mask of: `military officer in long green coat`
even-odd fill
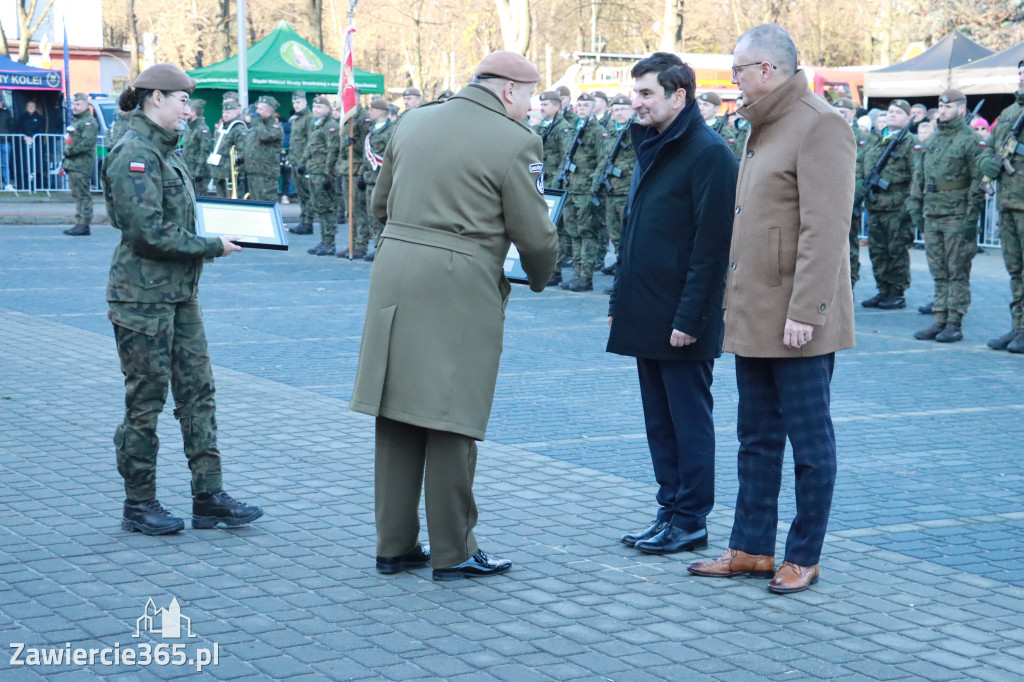
[[[91,112],[87,95],[78,92],[73,98],[72,107],[73,118],[67,128],[65,140],[64,158],[62,167],[68,178],[72,195],[76,208],[76,224],[63,232],[72,236],[87,236],[91,234],[90,225],[93,213],[90,188],[95,162],[96,148],[99,126]]]
[[[203,261],[242,250],[227,237],[208,238],[196,236],[195,201],[192,180],[177,148],[195,82],[174,64],[157,64],[144,70],[119,98],[122,109],[135,111],[130,128],[104,164],[104,196],[111,225],[122,234],[111,261],[106,293],[126,390],[124,418],[114,434],[118,470],[124,480],[126,498],[123,506],[122,529],[156,535],[180,531],[184,523],[156,500],[157,422],[171,386],[191,476],[193,529],[244,525],[262,516],[261,508],[236,501],[224,491],[215,417],[214,385],[203,322],[197,295]]]
[[[443,104],[426,104],[398,126],[384,156],[372,201],[373,213],[386,224],[371,275],[366,318],[351,409],[376,416],[375,504],[378,572],[391,573],[430,562],[437,581],[507,572],[512,562],[489,559],[480,549],[472,531],[478,518],[472,488],[477,452],[476,441],[484,438],[494,393],[502,344],[505,310],[511,287],[503,272],[510,244],[515,243],[532,291],[543,291],[557,256],[557,239],[542,192],[543,151],[540,138],[523,124],[540,72],[520,54],[502,51],[486,56],[477,68],[474,81]],[[430,554],[420,545],[418,507],[424,475]]]

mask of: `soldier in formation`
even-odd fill
[[[732,123],[727,127],[725,138],[728,145],[738,160],[741,160],[745,149],[746,142],[750,129],[749,122],[745,119],[737,112],[734,113]],[[736,106],[738,110],[743,104],[742,96],[736,99]]]
[[[592,119],[594,97],[588,93],[582,93],[577,99],[576,112],[578,117],[573,133],[581,139],[570,160],[575,167],[569,175],[568,194],[563,210],[566,230],[572,240],[572,253],[574,276],[569,282],[564,282],[559,286],[564,290],[580,292],[593,290],[592,279],[597,257],[598,226],[590,199],[592,184],[600,153],[608,136],[608,130]]]
[[[913,212],[919,210],[923,213],[926,254],[935,289],[932,311],[934,324],[913,334],[915,339],[954,342],[962,340],[962,321],[967,312],[970,301],[970,270],[977,248],[978,223],[983,196],[980,186],[979,157],[984,148],[984,143],[965,121],[966,97],[960,90],[948,89],[939,97],[939,111],[936,132],[922,148],[920,162],[915,168],[908,207]]]
[[[71,228],[64,230],[64,234],[75,236],[87,236],[91,234],[90,226],[93,213],[90,186],[95,164],[96,147],[98,135],[98,125],[91,112],[87,94],[78,93],[73,96],[72,109],[73,117],[66,131],[64,154],[62,168],[68,178],[72,195],[76,208],[76,224]]]
[[[575,125],[578,116],[572,105],[572,97],[570,89],[566,85],[561,85],[554,89],[558,93],[561,100],[562,109],[561,116],[571,125]]]
[[[601,157],[592,187],[592,195],[598,204],[595,210],[604,215],[604,223],[607,227],[607,233],[599,239],[602,245],[609,239],[617,256],[619,249],[619,241],[636,155],[631,139],[630,122],[632,114],[632,101],[624,95],[617,95],[611,100],[610,109],[611,125],[606,143],[601,151]],[[605,274],[614,276],[616,268],[615,264],[601,270]],[[606,165],[610,167],[606,178],[608,185],[603,184],[600,177]],[[610,289],[604,292],[610,294]],[[597,261],[602,264],[603,259]]]
[[[1010,302],[1011,328],[1009,332],[988,342],[988,346],[995,350],[1005,350],[1015,353],[1024,353],[1024,171],[1024,149],[1020,145],[1024,123],[1024,60],[1018,64],[1019,87],[1014,102],[1001,113],[991,138],[991,145],[983,151],[978,165],[981,175],[991,181],[998,181],[997,198],[999,214],[1001,248],[1005,266],[1010,278],[1011,298]]]
[[[559,171],[572,139],[573,129],[561,115],[561,98],[557,91],[544,91],[539,97],[542,119],[533,129],[542,138],[543,154],[543,170],[544,188],[549,189],[559,189],[556,182]],[[572,252],[572,243],[564,224],[564,220],[560,218],[557,225],[557,231],[559,247],[558,264],[546,286],[553,286],[562,282],[561,265],[568,261]]]
[[[340,145],[338,122],[332,115],[332,107],[327,97],[320,95],[314,99],[313,110],[313,126],[310,133],[304,161],[310,196],[312,202],[311,213],[320,224],[321,241],[317,246],[308,250],[309,254],[320,256],[335,255],[335,241],[338,224],[336,203],[333,190],[335,171]]]
[[[190,100],[190,111],[188,115],[188,129],[184,136],[183,151],[183,157],[193,180],[196,195],[205,194],[210,177],[207,160],[212,148],[212,140],[209,128],[203,116],[205,109],[205,101],[201,99]]]
[[[726,126],[726,118],[718,115],[722,102],[720,96],[714,92],[706,92],[697,96],[697,104],[705,121],[716,133],[720,134],[723,138],[727,139]]]
[[[293,113],[289,120],[291,128],[290,132],[288,156],[291,165],[294,170],[293,181],[300,203],[300,220],[297,226],[288,230],[297,234],[312,234],[313,230],[312,222],[311,193],[307,177],[309,170],[305,168],[307,147],[313,124],[314,115],[310,113],[307,103],[305,90],[296,90],[292,95],[292,103]]]
[[[369,134],[374,122],[366,108],[360,102],[350,121],[346,123],[341,135],[343,145],[338,160],[336,171],[340,178],[339,202],[348,210],[348,193],[354,190],[351,203],[352,213],[348,215],[349,221],[354,221],[352,225],[352,245],[336,254],[341,258],[348,258],[350,249],[352,259],[361,259],[367,254],[371,237],[370,223],[367,211],[367,198],[365,189],[360,189],[358,179],[360,174],[364,149],[362,143]],[[349,178],[350,153],[353,166],[353,176],[356,180],[350,187]]]
[[[112,150],[116,144],[124,134],[129,129],[132,112],[119,109],[117,117],[113,124],[104,137],[104,146],[108,152]]]
[[[380,236],[384,226],[375,216],[371,209],[373,192],[383,160],[384,153],[395,126],[389,119],[387,102],[382,98],[374,98],[370,106],[370,115],[372,126],[363,141],[363,158],[360,175],[357,181],[359,188],[365,192],[370,234],[375,244],[375,248],[379,246]],[[362,257],[366,261],[373,261],[374,253],[367,253]]]
[[[849,251],[851,283],[854,287],[859,279],[860,267],[860,244],[859,237],[863,223],[863,211],[855,202],[851,220],[851,225],[849,235]],[[863,152],[869,140],[871,135],[860,128],[855,121],[856,105],[850,98],[841,98],[833,105],[836,109],[847,121],[851,126],[858,146],[857,159],[857,169],[861,168],[863,161]]]
[[[911,106],[906,100],[898,99],[891,103],[885,115],[887,124],[880,137],[873,137],[863,149],[862,162],[858,164],[856,201],[862,203],[868,215],[867,220],[869,254],[878,293],[862,302],[863,308],[898,309],[907,307],[904,293],[910,286],[910,250],[914,237],[914,228],[906,205],[913,173],[915,148],[918,139],[908,130],[900,140],[900,133],[909,126]],[[869,177],[890,144],[893,144],[888,159],[879,174],[881,180],[888,183],[888,188],[868,187]]]
[[[247,136],[247,145],[244,157],[244,165],[249,186],[249,198],[253,200],[277,201],[280,173],[280,155],[283,147],[284,133],[283,129],[273,116],[280,104],[273,96],[260,96],[256,108],[257,115],[252,122],[252,129]]]
[[[214,180],[217,197],[231,198],[230,184],[232,176],[231,156],[233,150],[236,157],[242,157],[245,148],[248,129],[241,117],[241,107],[238,100],[225,95],[222,104],[222,120],[218,126],[212,151],[207,160],[210,170],[210,174]],[[242,198],[243,193],[240,186],[235,186],[234,190],[237,198]],[[241,183],[240,168],[236,167],[236,183]]]

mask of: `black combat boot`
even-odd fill
[[[574,292],[584,292],[593,290],[592,278],[576,278],[568,285],[568,290]]]
[[[180,531],[185,527],[182,519],[173,515],[167,510],[154,498],[145,501],[135,502],[126,499],[123,507],[122,530],[129,531],[138,531],[146,535],[159,535],[172,533]]]
[[[329,244],[322,242],[315,247],[308,250],[307,253],[318,256],[331,256],[335,255],[335,248],[334,244]]]
[[[1012,341],[1010,341],[1006,348],[1009,352],[1017,354],[1024,354],[1024,329],[1019,329],[1016,336]]]
[[[914,333],[914,338],[918,340],[935,340],[940,333],[943,332],[946,327],[945,323],[936,322],[927,329],[920,330]]]
[[[562,274],[560,270],[554,272],[549,279],[546,286],[551,287],[559,285],[562,283]]]
[[[1020,329],[1012,329],[999,337],[991,340],[986,345],[993,350],[1005,350],[1021,331]]]
[[[901,309],[906,308],[906,302],[905,297],[901,294],[894,294],[884,298],[877,303],[877,307],[880,309],[887,310]]]
[[[72,236],[87,236],[91,235],[90,226],[82,224],[75,224],[77,225],[63,231],[64,234]]]
[[[563,290],[570,290],[573,285],[579,281],[579,277],[574,275],[571,280],[567,281],[560,282],[559,288]]]
[[[302,235],[306,235],[313,234],[313,225],[310,223],[300,223],[296,225],[286,228],[289,233]]]
[[[935,341],[945,343],[960,342],[963,338],[961,324],[950,322],[946,324],[944,330],[935,336]]]
[[[880,292],[873,296],[869,298],[862,301],[861,306],[867,308],[878,308],[881,301],[885,300],[887,297],[885,294],[880,291]]]
[[[613,263],[612,265],[606,266],[601,269],[601,273],[610,276],[614,276],[617,270],[617,263]]]
[[[229,527],[235,527],[247,524],[263,516],[263,511],[260,507],[243,503],[235,500],[223,490],[215,493],[198,493],[194,495],[193,506],[192,527],[196,529],[208,529],[215,528],[220,522]]]
[[[362,256],[362,260],[366,262],[373,262],[375,258],[376,251],[375,251],[371,253],[366,253],[366,254]]]
[[[933,305],[934,301],[931,301],[925,305],[918,308],[918,312],[922,314],[929,315],[933,315]]]

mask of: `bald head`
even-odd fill
[[[761,59],[770,61],[776,68],[780,76],[788,78],[796,73],[798,65],[797,49],[788,31],[777,24],[764,24],[755,27],[743,34],[737,42],[737,52],[742,46],[747,53],[757,53]]]

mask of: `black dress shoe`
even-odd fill
[[[706,529],[690,532],[675,526],[669,525],[659,534],[648,540],[637,542],[634,548],[649,554],[664,555],[708,547],[708,534]]]
[[[433,579],[437,581],[448,581],[471,577],[483,577],[501,574],[509,570],[513,564],[510,560],[490,559],[479,549],[474,555],[464,562],[452,567],[433,570]]]
[[[184,524],[181,518],[174,516],[155,499],[138,502],[125,500],[123,508],[122,529],[126,531],[138,531],[146,535],[159,535],[177,532],[184,528]]]
[[[668,526],[668,522],[657,520],[648,528],[641,532],[633,534],[626,534],[620,537],[620,542],[629,547],[634,547],[637,542],[647,540],[659,534]]]
[[[429,546],[424,547],[418,543],[415,548],[409,552],[397,557],[376,557],[376,569],[379,573],[386,574],[394,574],[406,569],[423,567],[429,564],[430,557]]]
[[[223,491],[213,493],[196,493],[193,498],[193,506],[192,527],[198,529],[213,529],[221,522],[228,527],[235,527],[247,524],[263,516],[263,511],[260,507],[243,503],[234,499],[227,493]]]

